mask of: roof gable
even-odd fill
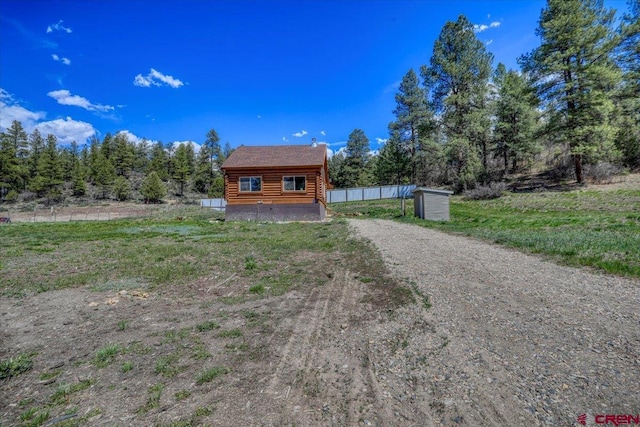
[[[320,167],[324,165],[326,160],[326,147],[323,143],[316,146],[302,145],[272,146],[241,146],[234,150],[222,165],[222,169],[245,168],[291,167],[300,166],[316,166]]]

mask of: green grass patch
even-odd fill
[[[36,355],[33,353],[22,353],[15,357],[0,361],[0,380],[6,379],[10,378],[15,377],[31,369],[33,365],[33,357]]]
[[[155,373],[167,378],[172,378],[178,374],[186,369],[184,366],[177,365],[180,358],[179,354],[171,354],[169,355],[160,357],[157,361],[155,367]]]
[[[124,331],[127,329],[128,323],[126,320],[122,320],[118,322],[117,327],[118,331]]]
[[[324,275],[325,263],[318,260],[350,252],[355,249],[345,222],[277,224],[273,223],[211,222],[217,214],[196,207],[184,210],[185,219],[176,225],[175,215],[168,216],[161,212],[152,217],[108,221],[60,223],[18,223],[4,228],[0,248],[3,278],[0,282],[0,292],[6,296],[18,297],[37,292],[86,286],[97,292],[117,292],[123,290],[145,289],[151,293],[156,289],[165,286],[180,286],[211,275],[212,269],[225,277],[235,274],[239,280],[250,278],[254,285],[262,285],[272,295],[279,295],[301,284],[314,284]],[[227,297],[229,305],[244,301],[245,295]],[[252,291],[260,296],[260,286]],[[47,252],[34,250],[47,247]]]
[[[25,411],[20,415],[21,425],[23,427],[36,427],[41,426],[50,418],[50,414],[48,409],[35,406]]]
[[[122,350],[121,346],[117,344],[111,343],[100,349],[96,351],[96,353],[93,359],[93,364],[99,368],[105,367],[109,365],[113,362],[115,358]]]
[[[191,396],[191,392],[187,390],[181,389],[174,394],[175,399],[178,401],[184,400]]]
[[[96,381],[90,378],[78,382],[73,384],[63,383],[58,386],[56,390],[51,396],[50,401],[55,405],[67,405],[71,396],[75,393],[79,392],[88,388]]]
[[[264,284],[260,284],[252,286],[249,288],[249,292],[252,293],[260,295],[263,295],[265,292],[265,288]]]
[[[155,408],[159,406],[161,396],[165,386],[161,383],[157,383],[157,384],[150,386],[147,391],[147,401],[144,405],[137,409],[137,413],[144,414]]]
[[[234,328],[234,329],[222,331],[219,335],[220,337],[227,338],[238,338],[242,336],[243,336],[243,334],[242,330],[238,328]]]
[[[577,190],[568,192],[507,193],[499,199],[474,201],[455,196],[450,198],[451,222],[426,221],[417,219],[412,216],[413,200],[407,200],[407,216],[403,217],[400,212],[398,200],[384,200],[335,204],[331,206],[337,216],[392,219],[453,233],[458,233],[483,239],[525,251],[546,255],[566,265],[595,267],[609,273],[640,278],[640,190],[619,190],[607,191]]]
[[[220,326],[217,322],[213,321],[207,321],[197,325],[196,326],[197,331],[202,332],[210,331],[211,330],[220,328]]]
[[[210,382],[222,375],[229,373],[231,371],[225,367],[213,367],[208,369],[207,369],[200,374],[196,379],[197,384],[202,384]]]

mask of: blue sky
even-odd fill
[[[61,144],[76,140],[80,145],[95,133],[100,139],[108,132],[128,131],[131,137],[165,142],[188,141],[202,143],[208,130],[215,127],[224,145],[266,145],[310,143],[312,137],[336,150],[343,146],[354,128],[364,129],[374,150],[388,137],[387,125],[393,119],[394,97],[403,74],[429,62],[433,44],[444,24],[464,13],[477,27],[477,35],[495,56],[494,68],[499,61],[517,69],[516,58],[539,45],[535,30],[544,1],[524,0],[475,1],[361,0],[238,1],[64,0],[0,0],[0,126],[7,128],[14,119],[20,120],[29,132],[37,125],[43,134],[54,133]],[[612,3],[612,7],[626,9],[623,0]]]

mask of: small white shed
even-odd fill
[[[449,210],[449,196],[453,194],[453,191],[431,189],[423,187],[419,187],[413,190],[414,198],[414,215],[422,219],[441,221],[447,221],[450,219]]]

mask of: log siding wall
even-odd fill
[[[323,177],[325,172],[320,168],[302,168],[236,169],[226,170],[225,177],[225,197],[228,205],[251,204],[261,203],[266,204],[301,204],[318,202],[326,205]],[[249,177],[259,175],[262,179],[262,192],[239,192],[240,177]],[[283,180],[284,176],[306,176],[305,191],[284,191]]]

